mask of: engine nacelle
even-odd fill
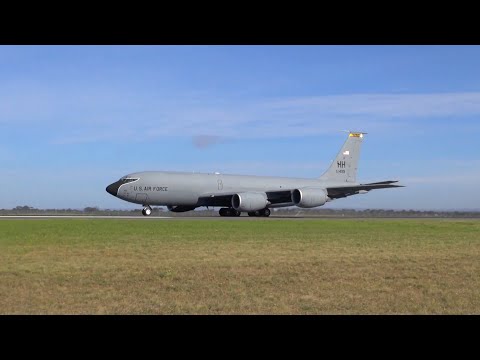
[[[292,195],[292,202],[297,206],[303,208],[311,208],[324,205],[328,201],[328,197],[325,189],[319,188],[303,188],[301,189],[297,189],[293,190]]]
[[[246,192],[242,193],[234,194],[232,198],[232,206],[235,210],[242,211],[247,211],[247,212],[260,210],[265,208],[269,203],[267,199],[267,195],[264,193],[260,193]]]

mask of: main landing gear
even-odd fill
[[[219,211],[220,216],[223,216],[236,217],[241,215],[241,212],[236,210],[232,208],[221,208]],[[265,208],[265,209],[249,212],[248,213],[249,216],[262,217],[266,217],[270,216],[271,212],[268,208]]]
[[[263,217],[269,217],[271,213],[271,211],[267,208],[264,209],[251,212],[248,212],[248,216]]]
[[[221,216],[225,216],[236,217],[241,215],[241,212],[236,210],[232,208],[221,208],[219,211],[219,215]]]
[[[142,215],[146,216],[150,216],[152,213],[152,209],[151,207],[147,205],[146,207],[145,205],[142,211]]]

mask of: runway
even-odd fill
[[[137,220],[142,221],[165,220],[177,221],[188,220],[193,220],[200,221],[204,220],[225,221],[256,221],[267,220],[269,221],[284,220],[356,220],[360,221],[365,220],[404,220],[408,219],[417,220],[453,220],[457,219],[474,220],[480,220],[479,218],[471,217],[451,217],[453,218],[443,217],[369,217],[323,216],[291,216],[281,215],[266,217],[253,217],[247,216],[233,217],[211,216],[175,216],[171,217],[161,216],[130,216],[76,215],[0,215],[0,220],[38,220],[61,219],[101,219],[124,220]]]
[[[176,216],[172,217],[156,216],[104,216],[100,215],[96,216],[92,215],[0,215],[0,220],[38,220],[61,219],[102,219],[125,220],[137,220],[141,221],[164,220],[174,220],[172,221],[180,220],[194,220],[198,221],[207,220],[218,220],[223,221],[227,220],[234,221],[239,221],[278,220],[291,220],[306,219],[315,220],[322,219],[321,217],[283,216],[257,217],[244,216],[236,217],[208,216]]]
[[[11,219],[70,219],[74,218],[81,219],[138,219],[142,220],[155,219],[170,219],[173,217],[161,217],[157,216],[153,217],[139,216],[106,216],[98,215],[100,216],[88,215],[1,215],[0,220]]]
[[[177,216],[173,217],[155,216],[109,216],[79,215],[6,215],[0,216],[0,220],[38,220],[61,219],[102,219],[125,220],[137,220],[141,221],[164,220],[195,220],[199,221],[206,220],[219,220],[223,221],[226,220],[239,221],[248,220],[252,221],[266,219],[280,220],[281,219],[303,219],[300,217],[295,218],[293,217],[280,217],[271,216],[267,218],[265,217],[251,217],[247,216],[235,217],[207,216]]]

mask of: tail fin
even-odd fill
[[[356,182],[356,177],[361,146],[365,132],[349,132],[349,136],[329,168],[327,170],[320,178],[322,180],[351,183]]]

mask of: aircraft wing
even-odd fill
[[[375,189],[402,187],[401,185],[393,185],[396,181],[385,181],[381,182],[371,183],[352,186],[326,187],[326,189],[329,197],[333,199],[341,198],[357,194],[361,191],[366,192]],[[197,206],[201,206],[230,207],[231,205],[232,198],[235,193],[213,193],[211,194],[203,194],[199,199]],[[284,204],[291,203],[291,194],[294,189],[293,188],[280,191],[266,191],[268,201],[272,204]]]
[[[231,205],[232,198],[235,193],[223,193],[219,194],[217,193],[213,194],[204,194],[200,196],[198,201],[197,206],[221,206],[230,207]],[[291,201],[291,192],[293,189],[289,190],[275,191],[266,191],[267,199],[271,204],[290,203]]]
[[[357,194],[361,191],[363,192],[367,192],[374,189],[392,188],[399,187],[405,187],[401,185],[395,185],[393,184],[399,181],[385,181],[381,182],[363,184],[351,186],[327,187],[328,196],[333,199],[341,198]]]

